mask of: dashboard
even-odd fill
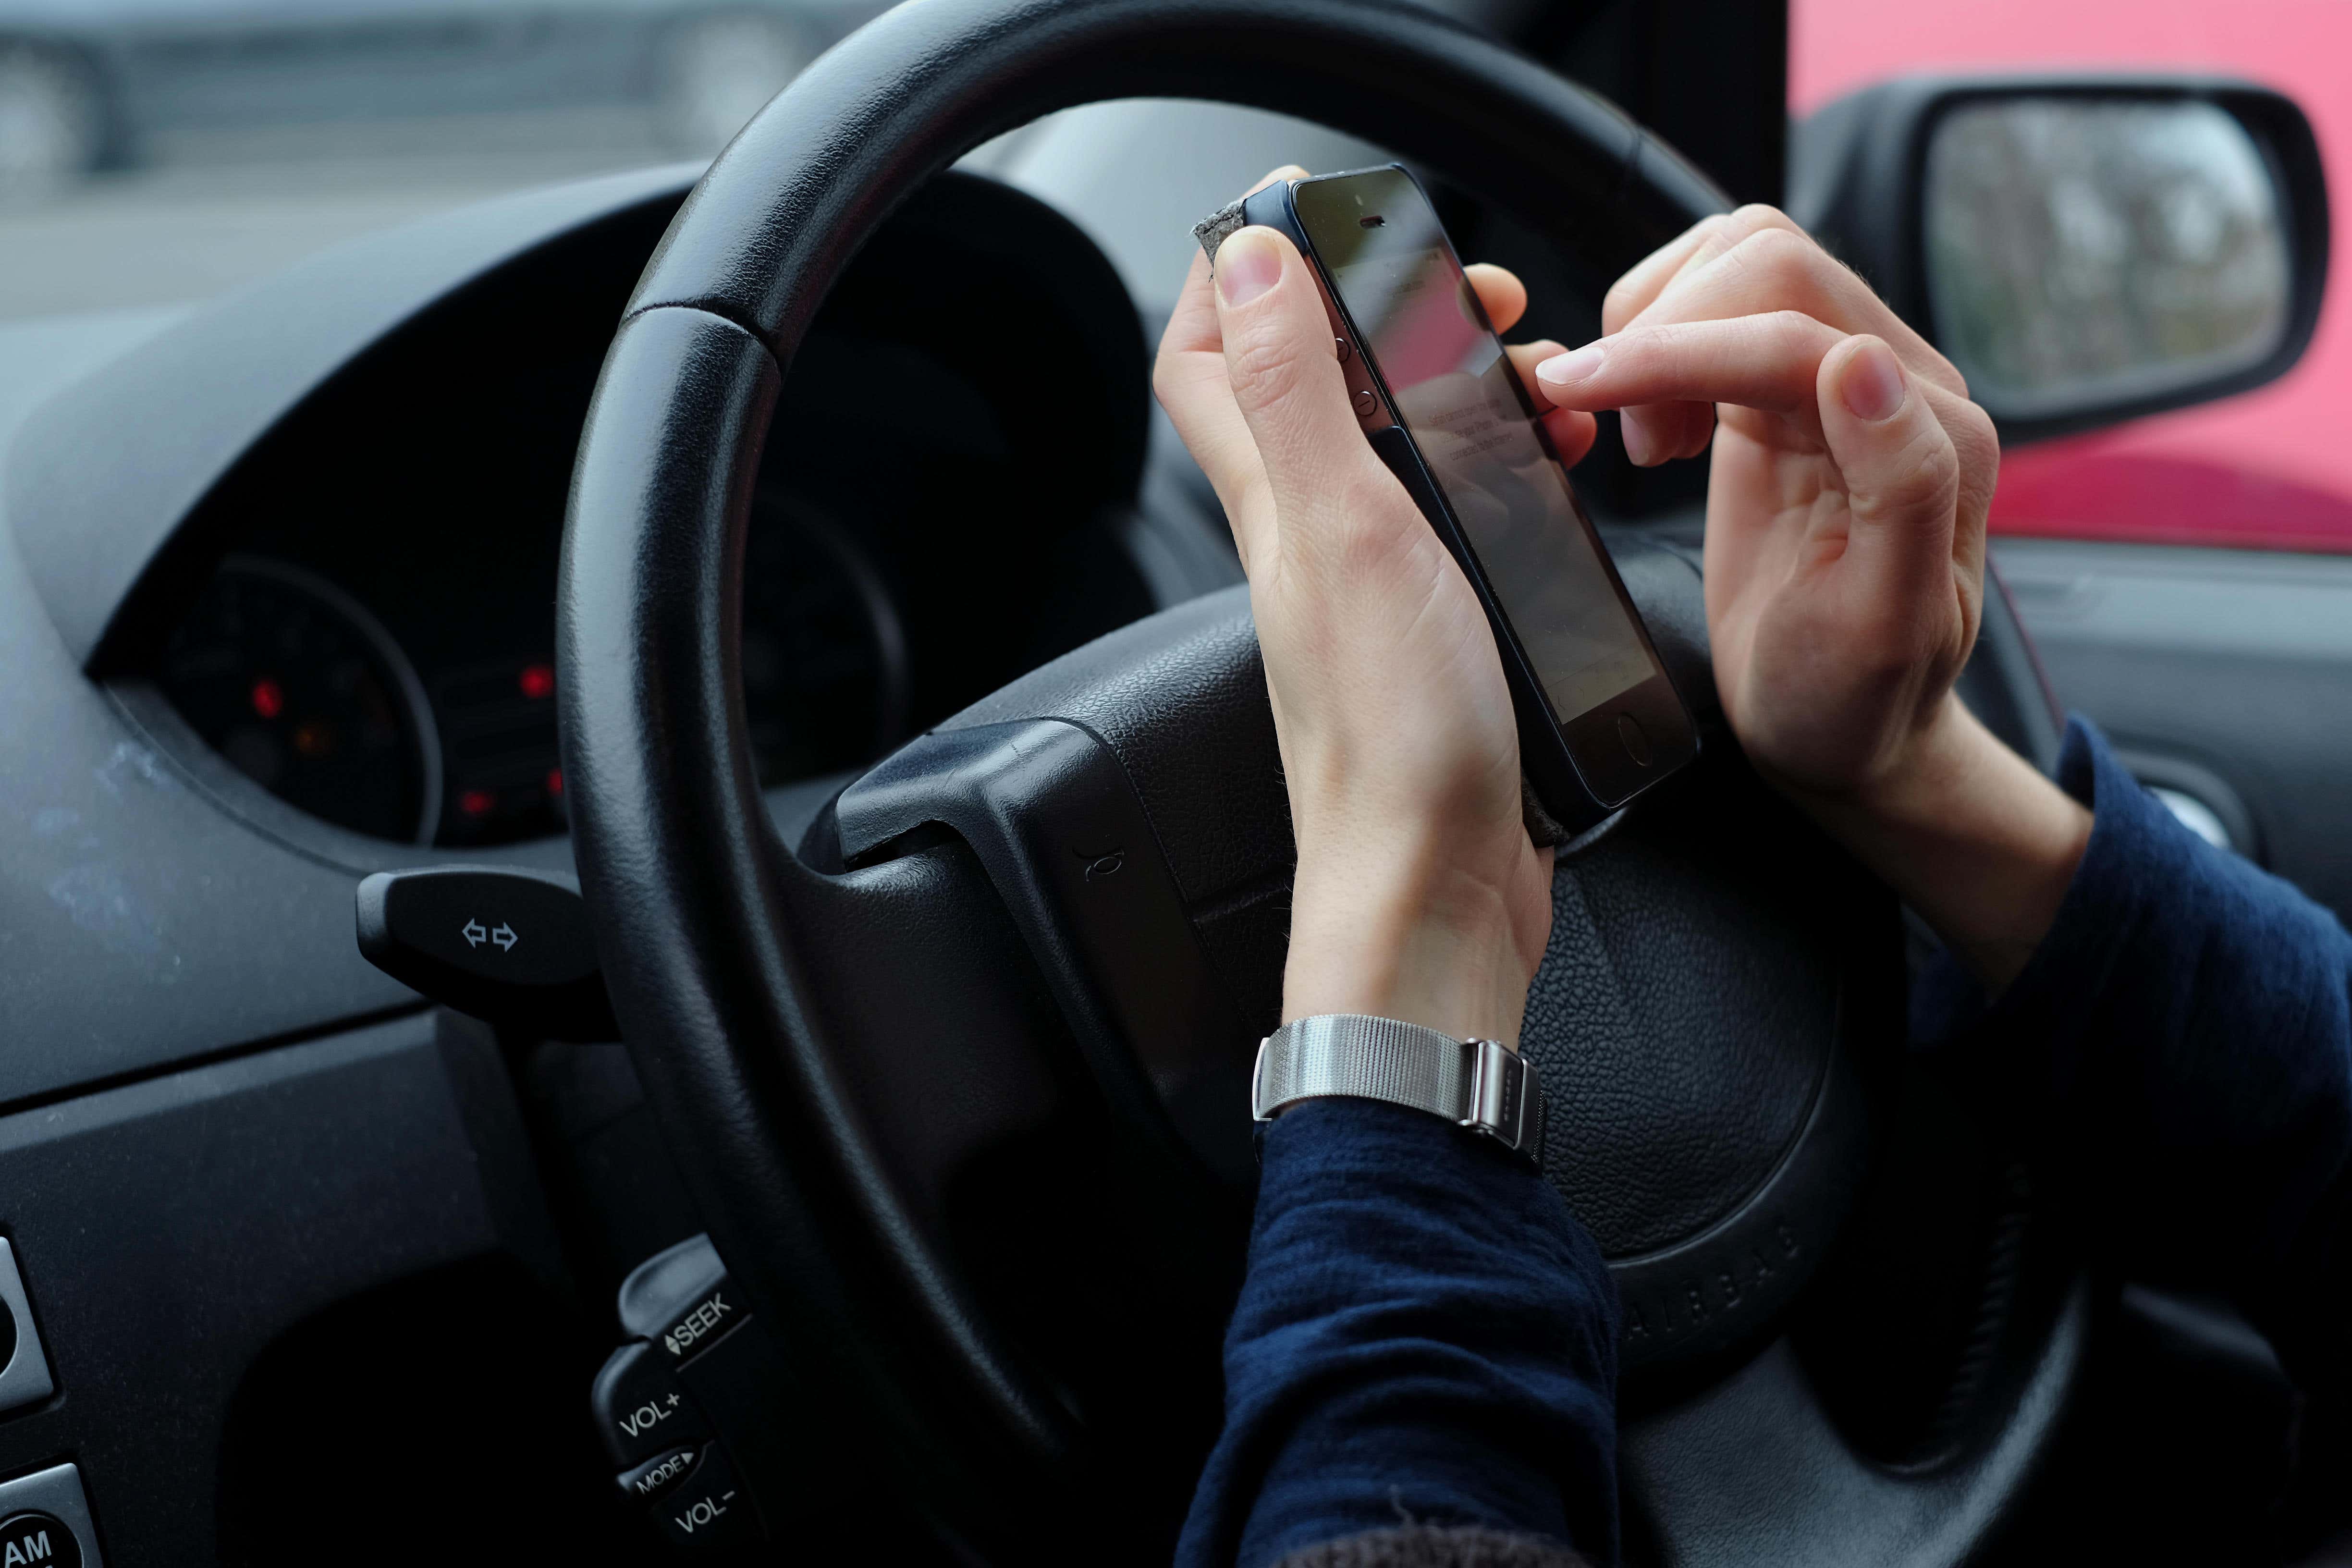
[[[119,659],[121,681],[162,697],[137,709],[159,741],[215,779],[233,773],[317,822],[386,843],[469,850],[562,834],[566,806],[557,743],[552,611],[569,467],[612,321],[656,233],[651,214],[511,267],[364,355],[274,427],[205,500],[186,531],[203,545],[163,563],[172,592],[148,594]],[[1113,274],[1066,221],[1003,186],[954,175],[892,221],[830,303],[787,379],[762,460],[743,558],[740,681],[755,769],[770,787],[847,773],[1043,660],[1160,606],[1170,593],[1136,555],[1138,532],[1171,524],[1139,517],[1134,497],[1144,448],[1141,330]],[[1186,519],[1198,593],[1230,581],[1197,517]],[[1085,285],[1046,290],[1036,279],[1058,275]]]
[[[0,1479],[73,1477],[111,1562],[638,1561],[644,1551],[583,1416],[588,1377],[614,1347],[598,1307],[641,1261],[699,1228],[622,1047],[511,1041],[434,1009],[358,955],[353,889],[369,871],[451,860],[560,872],[569,868],[552,620],[571,468],[607,342],[695,172],[671,168],[530,191],[361,240],[178,318],[44,395],[0,458],[0,813],[13,831],[0,870],[0,1004],[13,1026],[0,1065],[0,1262],[9,1321],[44,1347],[49,1390],[0,1385]],[[1159,607],[1240,580],[1220,522],[1177,468],[1153,461],[1146,345],[1134,302],[1102,253],[1065,217],[1001,183],[951,174],[907,202],[866,244],[786,373],[746,506],[735,669],[751,755],[783,837],[870,760],[1062,651]],[[498,1412],[501,1504],[452,1548],[443,1510],[415,1508],[415,1456],[446,1446],[457,1412]]]

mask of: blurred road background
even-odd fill
[[[0,321],[200,300],[270,272],[343,238],[509,189],[672,159],[645,115],[618,108],[541,115],[285,129],[174,139],[147,167],[100,174],[53,194],[0,203]]]

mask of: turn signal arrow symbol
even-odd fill
[[[489,934],[478,920],[470,920],[462,929],[461,933],[472,947],[478,948],[488,938]]]
[[[502,951],[510,951],[520,939],[510,925],[502,922],[500,926],[493,930],[489,934],[491,938]]]

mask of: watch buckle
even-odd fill
[[[1526,1088],[1529,1069],[1517,1054],[1492,1040],[1468,1041],[1474,1052],[1468,1115],[1460,1124],[1497,1140],[1516,1152],[1525,1151],[1532,1130],[1527,1125],[1528,1098]]]

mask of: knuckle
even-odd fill
[[[1996,466],[1999,458],[1999,440],[1997,429],[1990,415],[1979,405],[1971,401],[1962,401],[1957,419],[1958,427],[1952,434],[1956,445],[1965,445],[1967,457],[1973,466]]]
[[[1788,228],[1769,227],[1757,230],[1739,242],[1727,258],[1743,269],[1776,282],[1808,281],[1812,274],[1814,258],[1822,256],[1816,245]]]
[[[1949,510],[1958,499],[1961,467],[1955,446],[1938,423],[1929,422],[1929,427],[1909,446],[1887,501],[1903,510]]]
[[[1297,396],[1305,380],[1303,357],[1277,337],[1255,331],[1230,348],[1228,354],[1229,376],[1236,395],[1247,407],[1263,408],[1274,407]]]
[[[1163,353],[1155,359],[1150,380],[1151,388],[1156,401],[1164,408],[1169,407],[1177,391],[1177,378],[1174,367],[1169,355]]]
[[[1780,233],[1801,237],[1802,232],[1784,212],[1770,204],[1750,203],[1738,208],[1727,218],[1726,232],[1739,240],[1769,233]]]
[[[1757,319],[1759,328],[1774,339],[1785,344],[1793,345],[1808,343],[1821,334],[1822,323],[1809,312],[1790,306],[1760,314]]]
[[[1636,293],[1633,280],[1627,278],[1621,278],[1609,287],[1603,297],[1602,308],[1604,322],[1622,321],[1632,314]]]
[[[1960,398],[1968,398],[1969,395],[1965,377],[1953,362],[1944,353],[1923,342],[1922,347],[1927,362],[1924,373]]]

